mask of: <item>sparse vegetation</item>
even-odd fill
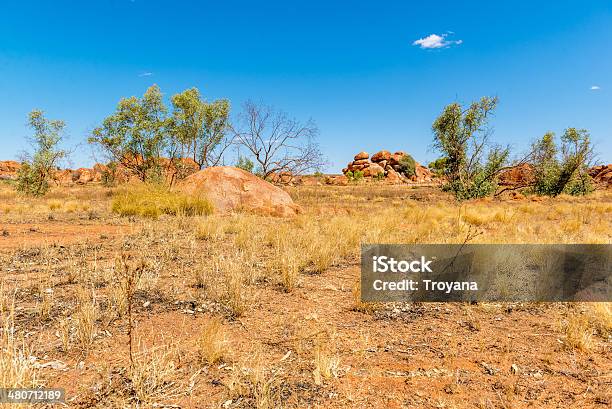
[[[475,382],[520,378],[527,388],[543,387],[549,397],[561,386],[581,390],[590,387],[593,392],[575,399],[583,407],[604,396],[605,384],[597,378],[584,379],[542,369],[578,365],[577,374],[609,364],[605,349],[612,326],[610,307],[607,303],[561,304],[390,304],[361,302],[359,294],[359,243],[459,243],[475,232],[473,243],[562,242],[608,243],[612,208],[610,193],[602,190],[588,197],[562,194],[553,198],[457,202],[435,188],[367,184],[286,187],[290,195],[305,209],[299,216],[284,219],[249,214],[185,216],[180,212],[160,213],[160,220],[146,217],[117,218],[111,206],[119,196],[131,191],[135,198],[152,190],[166,196],[167,188],[139,184],[108,189],[92,185],[54,191],[43,199],[11,194],[9,186],[0,187],[0,196],[10,211],[0,213],[9,238],[0,249],[5,294],[15,294],[11,324],[12,348],[3,348],[4,362],[14,363],[37,384],[60,386],[81,406],[188,406],[190,401],[218,407],[299,407],[311,405],[340,407],[345,404],[384,407],[403,400],[409,388],[445,397],[449,395],[474,404],[472,392],[450,378],[468,376]],[[386,386],[403,392],[401,400],[353,387],[357,378],[383,390]],[[48,245],[40,238],[72,224],[78,226],[79,237],[59,236],[59,245]],[[495,391],[481,387],[479,394],[495,400]],[[0,297],[0,310],[11,310],[7,297]],[[8,360],[6,350],[12,350],[10,356],[35,358]],[[87,217],[91,210],[100,215],[93,221]],[[66,380],[79,375],[78,385]],[[51,211],[57,219],[46,219]],[[532,398],[539,405],[543,397]]]

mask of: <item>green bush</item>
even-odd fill
[[[592,148],[590,144],[590,134],[585,130],[578,130],[574,128],[567,128],[561,138],[561,149],[559,150],[555,141],[555,135],[551,132],[546,133],[540,140],[533,144],[532,150],[534,173],[534,182],[531,192],[539,195],[556,196],[562,193],[573,195],[583,195],[591,193],[594,189],[591,177],[587,173],[590,160],[592,156]]]
[[[140,186],[136,186],[132,185],[121,190],[114,197],[112,203],[112,211],[122,216],[139,216],[151,218],[158,218],[161,214],[194,216],[199,215],[207,215],[211,214],[213,209],[211,203],[206,199],[171,191],[162,185],[145,184]]]
[[[346,174],[345,174],[349,181],[356,182],[362,180],[364,176],[364,174],[362,171],[358,170],[353,170],[355,171],[347,171]]]
[[[16,177],[15,189],[21,193],[32,196],[42,196],[46,194],[49,189],[48,177],[43,174],[38,170],[36,165],[33,165],[28,162],[23,162],[22,165],[18,171]]]
[[[400,173],[402,173],[409,177],[417,175],[416,174],[416,163],[412,156],[407,154],[403,156],[402,156],[399,161]]]

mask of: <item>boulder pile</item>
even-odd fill
[[[20,169],[21,165],[19,162],[8,160],[10,161],[0,161],[0,180],[14,180],[19,169]]]
[[[601,165],[590,168],[588,173],[593,179],[596,185],[607,188],[612,188],[612,163],[607,165]]]
[[[404,152],[400,151],[393,153],[383,150],[376,153],[370,158],[368,152],[361,152],[354,156],[354,160],[347,165],[347,167],[342,170],[344,175],[353,174],[357,171],[362,173],[364,178],[368,179],[377,178],[383,179],[389,183],[418,182],[418,183],[431,182],[433,179],[433,174],[429,169],[415,162],[415,175],[407,175],[403,173],[400,163],[403,157],[408,155]]]

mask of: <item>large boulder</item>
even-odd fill
[[[423,166],[417,162],[415,162],[415,171],[416,181],[419,182],[428,182],[432,181],[433,175],[431,171],[426,167]]]
[[[384,160],[388,162],[391,158],[391,156],[392,156],[390,152],[385,150],[381,150],[375,154],[371,157],[372,162],[379,162]]]
[[[366,152],[363,151],[354,156],[354,160],[356,161],[361,160],[366,160],[369,158],[369,154]]]
[[[381,174],[385,175],[384,174],[384,168],[379,165],[375,163],[372,163],[369,167],[364,169],[364,177],[375,177],[380,175]]]
[[[401,176],[396,171],[391,168],[390,167],[387,171],[387,181],[392,184],[397,184],[402,182]]]
[[[215,213],[223,214],[242,210],[262,214],[277,216],[292,216],[300,212],[300,208],[293,201],[287,192],[259,178],[251,173],[235,167],[223,166],[221,167],[210,167],[192,174],[178,184],[177,190],[187,194],[205,197],[213,204]]]

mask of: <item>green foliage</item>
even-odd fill
[[[567,128],[561,138],[561,149],[559,150],[555,141],[555,135],[551,132],[546,133],[541,139],[532,145],[532,149],[534,173],[534,184],[532,188],[532,192],[539,195],[556,196],[562,193],[574,195],[584,195],[592,192],[594,188],[590,177],[587,172],[589,163],[592,156],[592,151],[589,132],[583,129]]]
[[[43,196],[48,190],[50,181],[59,161],[66,157],[66,152],[57,147],[61,141],[65,123],[60,120],[50,120],[45,117],[43,112],[39,110],[33,110],[29,115],[29,125],[34,131],[34,135],[32,138],[32,144],[34,148],[34,152],[30,159],[23,162],[22,166],[18,172],[15,187],[19,192],[34,196]]]
[[[318,178],[320,178],[324,177],[324,174],[322,172],[318,171],[315,171],[313,175]]]
[[[444,176],[447,172],[447,167],[448,159],[445,157],[441,157],[432,162],[428,163],[428,167],[435,175],[439,177]]]
[[[246,157],[240,156],[239,156],[238,160],[235,165],[236,167],[251,173],[253,173],[254,165],[253,161]]]
[[[357,182],[362,180],[364,178],[364,174],[362,171],[358,170],[353,170],[355,171],[347,171],[346,174],[345,174],[349,181],[353,182]]]
[[[171,157],[178,155],[192,158],[201,168],[207,166],[216,166],[220,161],[223,153],[229,144],[225,139],[229,129],[229,119],[230,105],[229,101],[224,99],[215,101],[209,103],[203,100],[198,89],[194,87],[172,97],[173,111],[171,122]]]
[[[162,93],[157,85],[152,85],[145,93],[142,98],[133,97],[120,99],[115,113],[105,119],[100,127],[95,128],[89,138],[89,142],[100,146],[114,162],[119,163],[136,174],[143,181],[157,172],[153,169],[159,168],[159,160],[168,142],[167,136],[170,123],[167,114],[167,109],[163,102]]]
[[[444,171],[448,178],[448,182],[444,189],[453,192],[458,200],[462,200],[487,196],[493,194],[497,187],[497,175],[504,165],[509,155],[509,149],[505,148],[495,147],[486,152],[487,140],[490,133],[488,127],[488,119],[497,105],[498,98],[483,97],[479,102],[473,102],[465,111],[458,102],[447,105],[440,116],[436,119],[432,126],[434,137],[434,146],[440,150],[445,156]]]
[[[400,167],[399,171],[409,177],[417,175],[416,174],[416,163],[412,156],[408,154],[406,154],[399,159],[399,167]]]
[[[376,181],[383,181],[385,178],[385,174],[381,172],[382,173],[375,174],[377,175],[372,176],[372,179]]]
[[[199,215],[207,215],[211,214],[213,209],[211,203],[206,199],[183,194],[171,191],[162,185],[156,184],[144,184],[139,186],[132,186],[128,189],[123,189],[114,196],[112,203],[112,211],[122,216],[139,216],[151,218],[158,218],[161,214],[194,216]]]

